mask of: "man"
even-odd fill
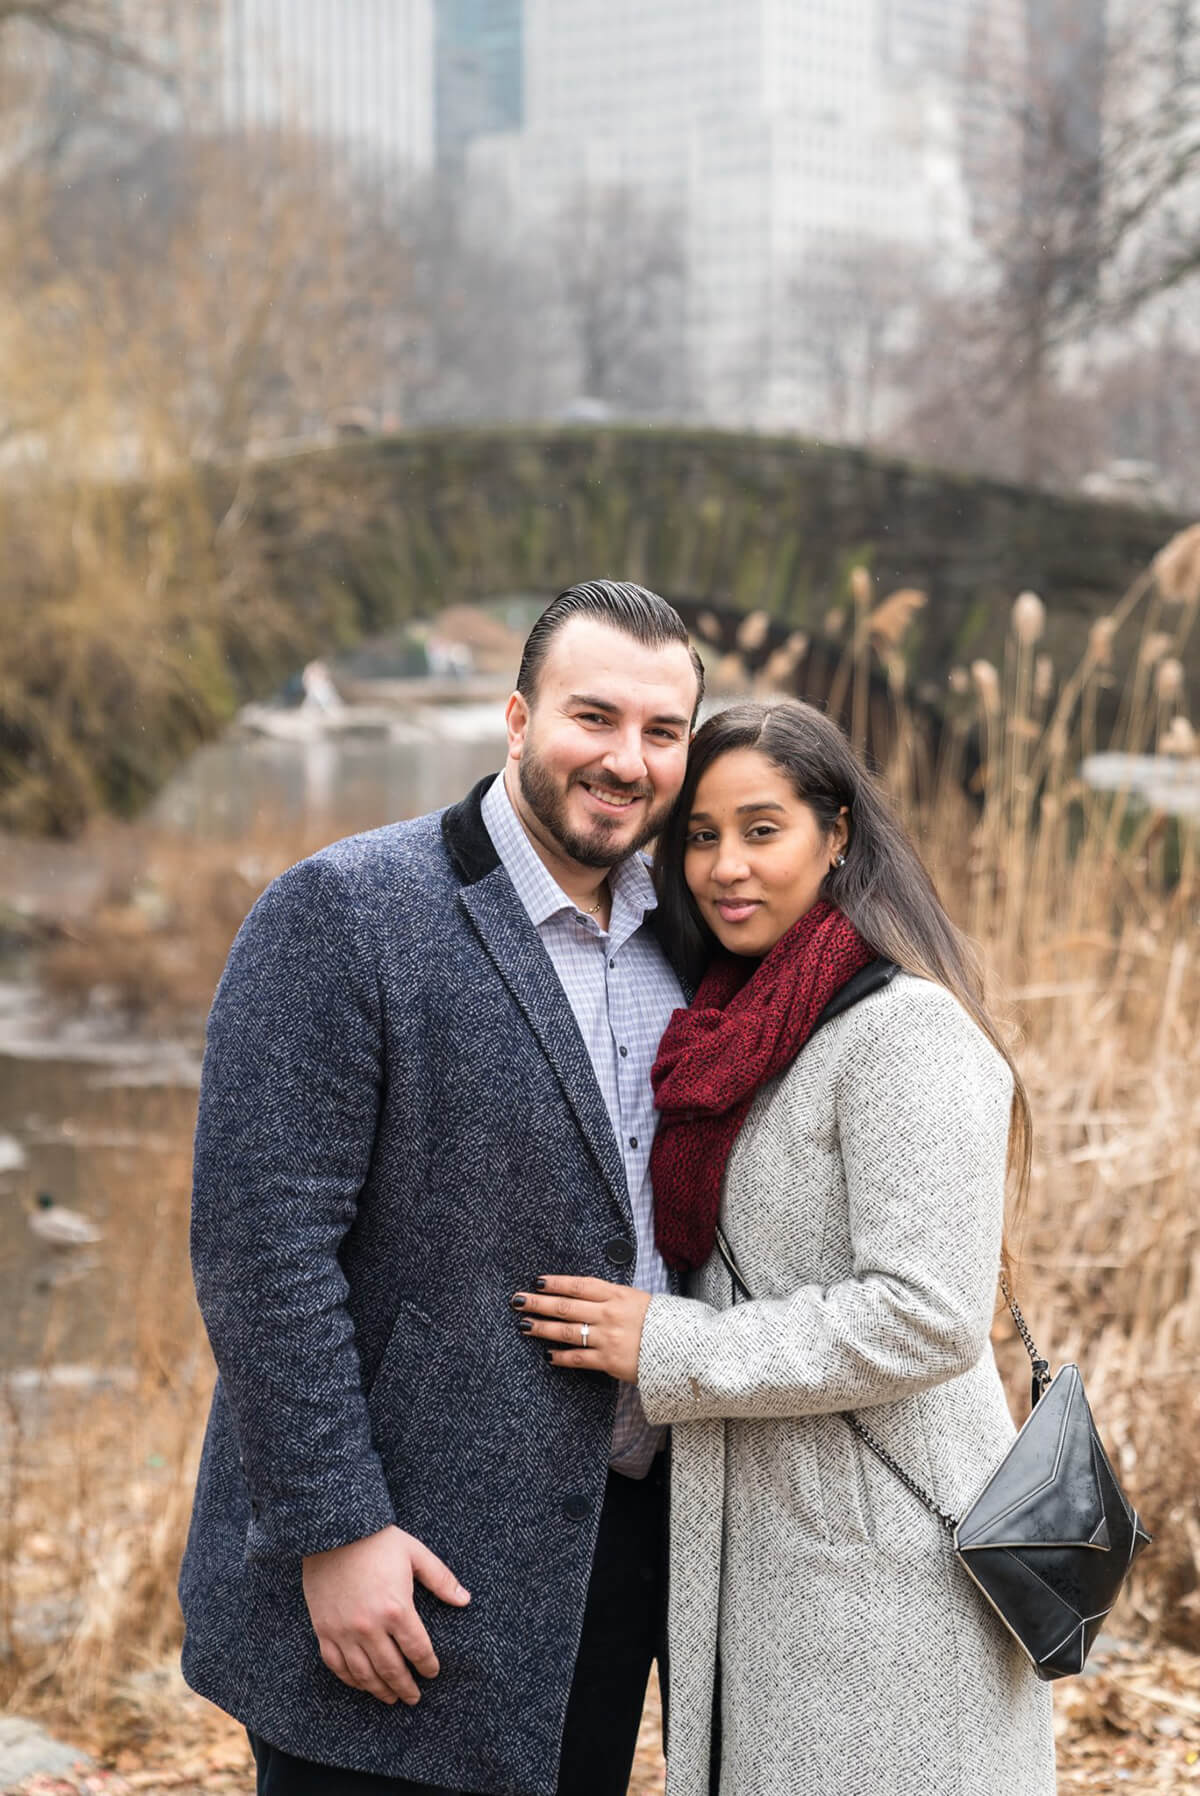
[[[656,834],[681,784],[703,673],[676,612],[639,586],[594,581],[561,593],[533,627],[508,711],[507,767],[447,812],[340,842],[286,872],[259,900],[237,936],[210,1018],[197,1136],[192,1241],[197,1291],[219,1369],[181,1581],[187,1680],[251,1730],[261,1796],[408,1796],[430,1790],[521,1796],[616,1796],[626,1788],[662,1606],[663,1445],[629,1388],[597,1374],[557,1371],[522,1333],[509,1298],[542,1272],[580,1272],[663,1290],[667,1275],[653,1245],[648,1156],[655,1122],[648,1076],[660,1033],[683,994],[646,921],[655,899],[639,849]]]

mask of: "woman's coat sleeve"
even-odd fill
[[[863,1020],[851,1033],[834,1076],[836,1114],[847,1192],[854,1271],[846,1278],[719,1310],[686,1298],[654,1296],[646,1316],[639,1363],[639,1389],[647,1417],[657,1424],[714,1418],[789,1417],[867,1407],[900,1399],[967,1371],[985,1350],[993,1314],[1003,1220],[1006,1153],[1012,1086],[1006,1063],[961,1007],[940,988],[913,984],[909,1002]],[[736,1218],[730,1218],[731,1242],[750,1288],[769,1282],[754,1272],[756,1260],[770,1264],[770,1245],[736,1238]],[[780,1204],[803,1204],[804,1191],[779,1192]]]

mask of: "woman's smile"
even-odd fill
[[[753,916],[761,906],[761,900],[729,897],[723,898],[718,897],[712,901],[715,908],[724,922],[730,925],[743,923]]]

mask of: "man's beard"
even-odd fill
[[[613,867],[656,837],[661,831],[671,808],[671,800],[647,811],[643,826],[632,840],[618,845],[611,840],[614,829],[621,827],[621,820],[598,817],[588,832],[573,829],[566,818],[566,791],[573,785],[585,782],[611,791],[649,799],[652,789],[644,782],[628,784],[601,772],[582,770],[572,775],[563,791],[527,739],[518,766],[518,782],[522,796],[536,818],[564,854],[581,865],[596,869]]]

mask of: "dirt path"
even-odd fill
[[[1082,1791],[1091,1796],[1145,1796],[1151,1792],[1200,1791],[1200,1658],[1172,1649],[1149,1658],[1131,1647],[1110,1652],[1101,1669],[1056,1688],[1060,1796]],[[24,1796],[246,1796],[253,1787],[252,1765],[244,1734],[233,1722],[184,1689],[170,1670],[144,1713],[129,1722],[136,1738],[103,1758],[104,1769],[79,1770],[66,1776],[30,1778],[12,1788]],[[651,1690],[629,1796],[661,1796],[663,1781],[657,1689]]]

